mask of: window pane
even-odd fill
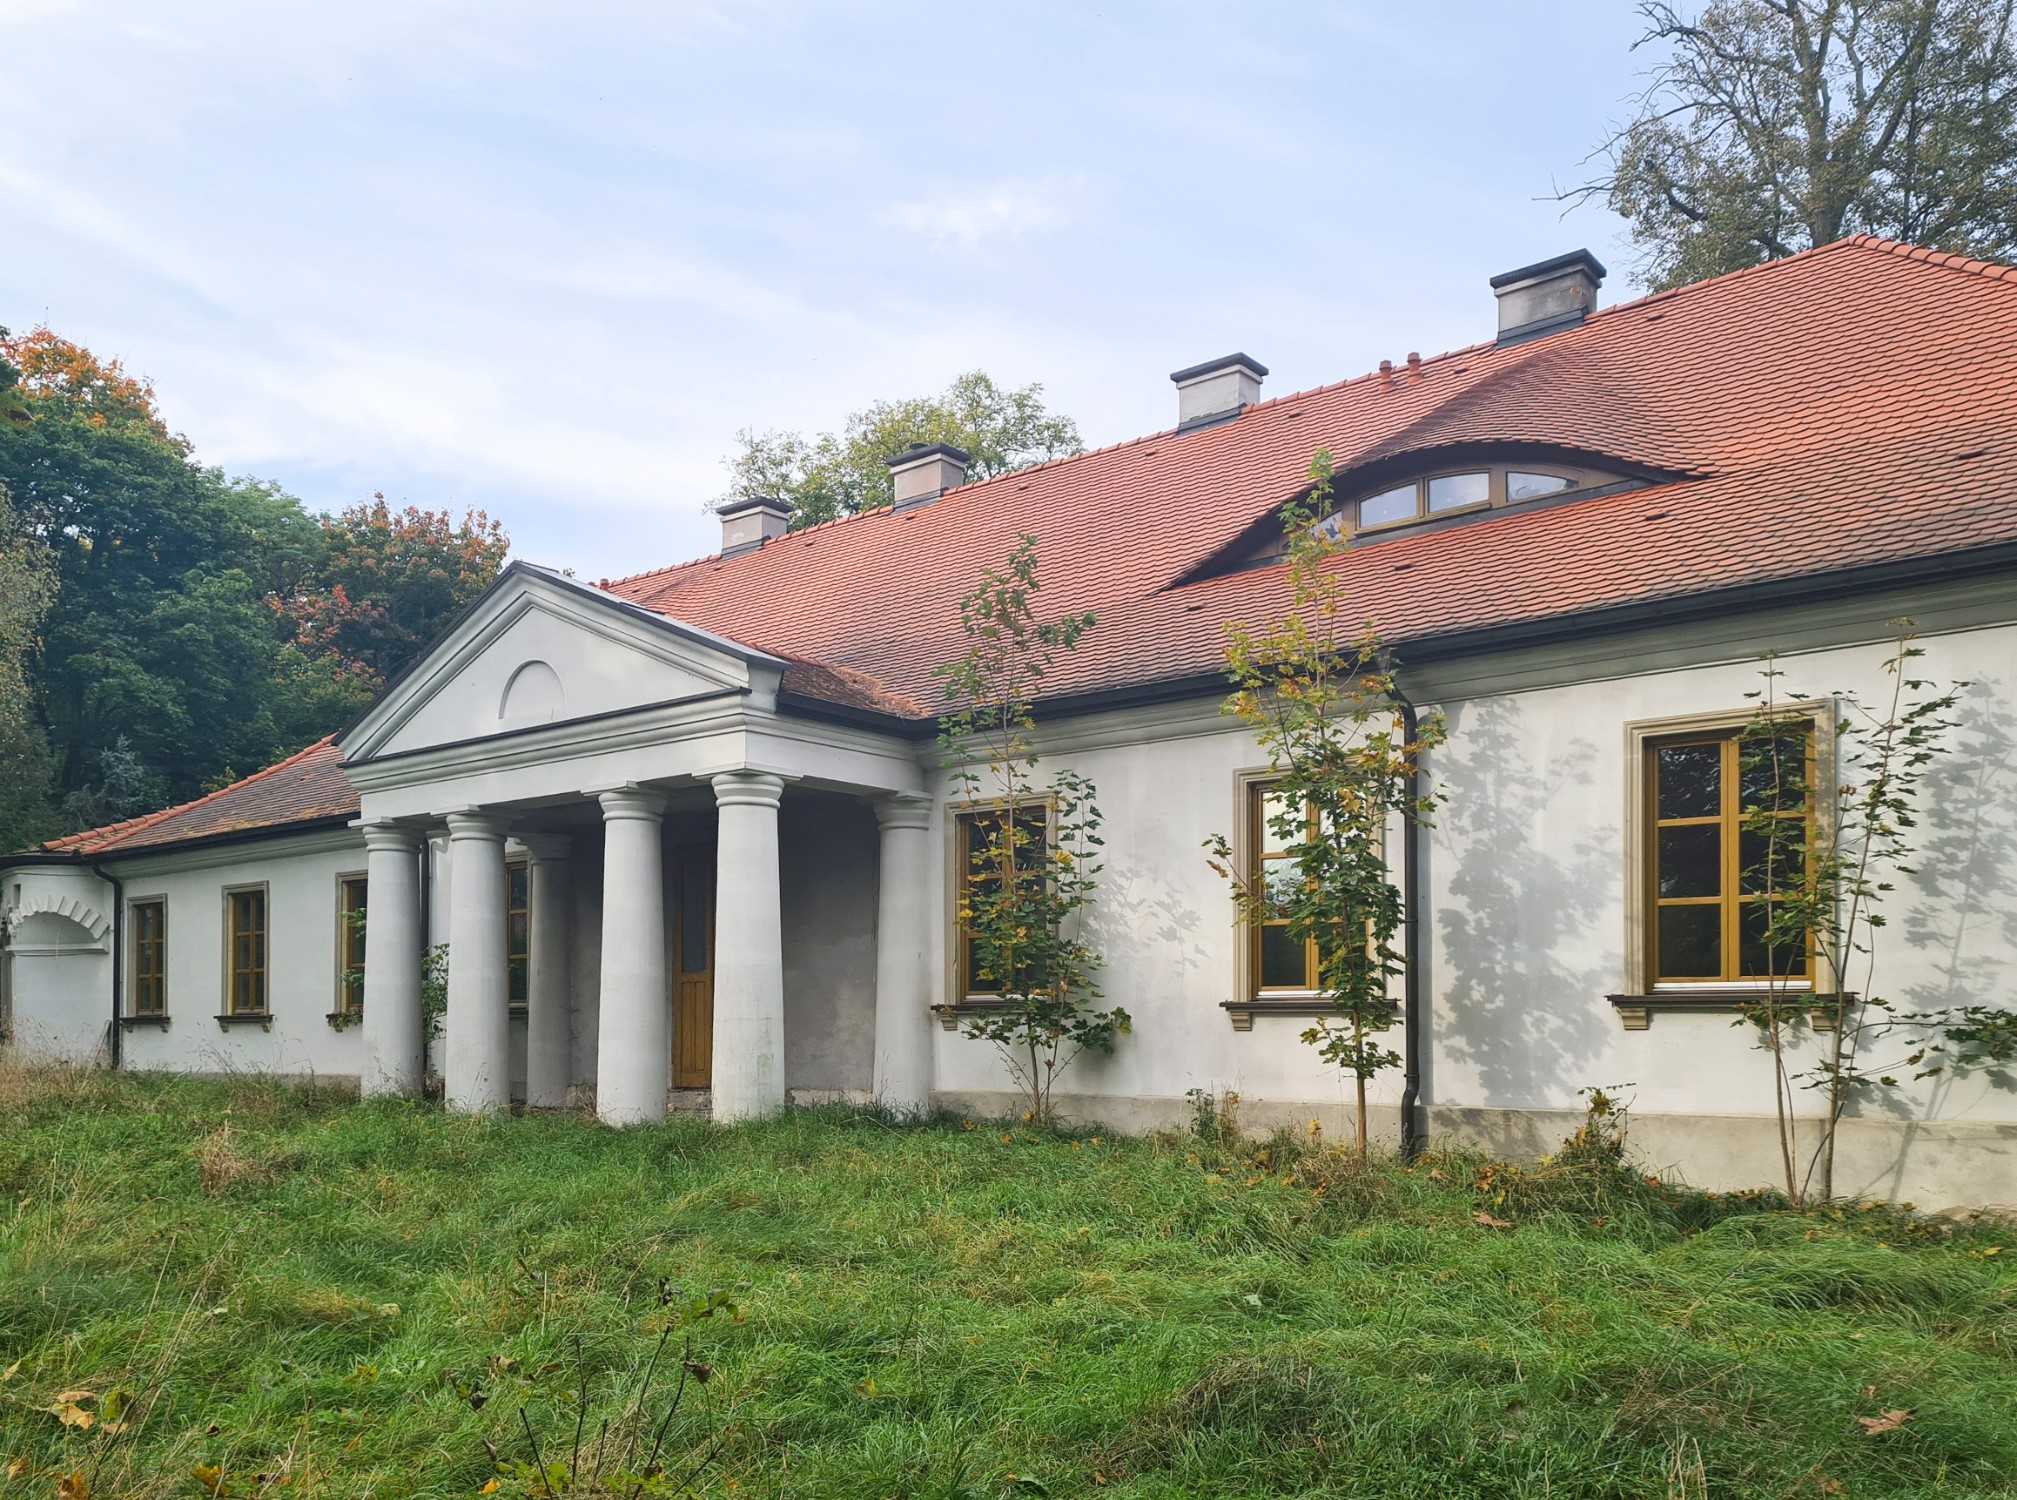
[[[1797,891],[1805,881],[1805,823],[1799,818],[1773,818],[1776,830],[1770,832],[1743,830],[1739,838],[1740,872],[1739,889],[1745,894],[1786,893]]]
[[[528,999],[529,989],[527,960],[523,957],[514,957],[509,960],[508,969],[508,1004],[526,1004]]]
[[[1778,977],[1805,977],[1807,970],[1805,936],[1799,932],[1782,929],[1776,943],[1768,943],[1771,902],[1754,901],[1742,903],[1739,913],[1740,945],[1740,973],[1747,978]]]
[[[1291,937],[1288,929],[1278,924],[1261,928],[1260,951],[1260,983],[1263,988],[1304,988],[1308,982],[1305,943]]]
[[[1715,823],[1662,828],[1658,829],[1657,892],[1663,898],[1716,896],[1721,893],[1721,827]]]
[[[1291,857],[1264,861],[1262,872],[1263,886],[1270,913],[1277,917],[1286,916],[1290,905],[1298,899],[1302,889],[1302,881],[1299,862]]]
[[[529,868],[523,864],[508,865],[508,906],[512,908],[526,908],[529,904]]]
[[[1363,499],[1359,502],[1359,526],[1366,527],[1411,518],[1417,514],[1417,484],[1411,482]]]
[[[1805,806],[1807,737],[1803,732],[1769,736],[1747,736],[1740,746],[1740,796],[1745,810],[1764,809],[1784,811],[1797,810]]]
[[[1658,913],[1658,977],[1664,979],[1721,978],[1721,907],[1717,905],[1660,907]]]
[[[1561,492],[1572,487],[1572,481],[1562,476],[1539,472],[1513,470],[1507,473],[1507,495],[1509,500],[1519,500]]]
[[[1291,840],[1285,840],[1276,828],[1288,810],[1287,801],[1281,795],[1265,794],[1262,799],[1260,814],[1259,847],[1266,854],[1281,853]],[[1302,830],[1298,826],[1293,837],[1294,842],[1302,842]]]
[[[1485,503],[1489,498],[1489,474],[1484,472],[1440,476],[1430,480],[1428,486],[1428,508],[1431,513]]]
[[[1657,816],[1661,819],[1716,816],[1720,810],[1721,745],[1712,743],[1661,747],[1657,753]]]

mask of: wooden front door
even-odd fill
[[[709,846],[679,851],[673,973],[672,1081],[676,1088],[710,1088],[713,1016],[714,894],[715,850]]]

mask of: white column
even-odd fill
[[[605,835],[597,1073],[597,1113],[605,1124],[619,1126],[663,1120],[669,1079],[670,1020],[666,970],[661,823],[665,803],[662,795],[628,787],[600,793]]]
[[[508,1110],[510,1103],[509,1052],[510,1029],[506,967],[506,880],[504,850],[506,827],[504,819],[471,810],[448,814],[451,865],[445,1089],[447,1107],[463,1111]]]
[[[538,834],[524,838],[529,851],[530,946],[527,997],[527,1106],[533,1108],[564,1108],[572,1076],[571,909],[570,844],[564,835]]]
[[[712,777],[718,808],[712,1093],[712,1118],[723,1123],[777,1113],[785,1103],[783,1063],[783,995],[778,836],[778,814],[783,782],[777,775],[737,770]]]
[[[366,942],[362,1027],[364,1059],[360,1088],[364,1095],[418,1096],[423,1086],[423,1046],[420,987],[423,946],[418,852],[420,837],[416,831],[390,824],[374,824],[363,827],[367,851]]]
[[[873,1086],[876,1102],[893,1109],[921,1112],[928,1108],[932,1077],[929,942],[932,906],[929,887],[930,797],[914,794],[896,794],[878,801],[876,808],[881,832],[877,927],[877,964]]]

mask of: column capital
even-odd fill
[[[892,793],[876,799],[874,805],[879,825],[885,829],[921,829],[930,827],[933,799],[925,793]]]
[[[388,822],[354,824],[361,830],[368,852],[415,853],[421,845],[422,833],[419,829]]]
[[[451,839],[459,841],[504,842],[510,821],[504,815],[475,808],[466,808],[446,813],[445,819]]]
[[[558,863],[570,858],[572,851],[572,839],[566,834],[541,831],[521,834],[518,839],[526,848],[533,863]]]
[[[718,806],[762,806],[774,808],[779,805],[785,783],[783,778],[774,774],[755,771],[738,770],[718,773],[710,777]]]
[[[634,819],[656,822],[662,819],[667,800],[664,794],[632,784],[600,791],[596,794],[605,822],[627,819]]]

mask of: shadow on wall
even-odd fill
[[[1571,851],[1558,848],[1559,830],[1574,823],[1563,812],[1587,804],[1596,751],[1588,741],[1575,738],[1537,763],[1520,700],[1494,699],[1460,705],[1449,713],[1450,741],[1430,758],[1430,781],[1445,796],[1431,841],[1433,861],[1449,861],[1453,871],[1435,911],[1440,942],[1431,973],[1435,1039],[1448,1061],[1476,1070],[1480,1098],[1453,1098],[1440,1086],[1431,1095],[1442,1108],[1560,1105],[1576,1087],[1609,1081],[1584,1076],[1589,1063],[1605,1048],[1605,1027],[1615,1025],[1602,1001],[1611,977],[1602,961],[1590,961],[1597,912],[1608,911],[1622,850],[1608,834],[1583,837]]]
[[[1201,939],[1205,918],[1185,903],[1172,883],[1117,871],[1109,864],[1099,883],[1096,900],[1085,919],[1085,938],[1105,961],[1099,980],[1106,993],[1100,1007],[1122,1006],[1128,1010],[1138,1026],[1198,1024],[1197,998],[1212,993],[1205,967],[1212,950]],[[1121,1061],[1119,1049],[1112,1060],[1088,1054],[1074,1068],[1095,1079]],[[1118,993],[1108,985],[1114,973],[1139,976],[1127,993]],[[1160,1016],[1147,1013],[1158,1001],[1169,1008]],[[1075,1085],[1083,1088],[1090,1079],[1081,1076]]]
[[[1982,678],[1962,694],[1948,752],[1929,768],[1919,801],[1925,815],[1909,861],[1918,873],[1912,883],[1913,902],[1903,913],[1890,912],[1896,937],[1878,948],[1872,988],[1904,1011],[1933,1011],[1973,1005],[2012,1005],[2017,969],[2017,767],[2017,717],[1998,705],[2007,701],[1997,680]],[[1919,1121],[1943,1119],[1961,1090],[1985,1080],[1997,1092],[2017,1093],[2017,1078],[2005,1070],[1937,1075],[1922,1111],[1910,1108],[1897,1091],[1883,1090],[1872,1101],[1878,1108],[1851,1108],[1851,1114],[1884,1112],[1910,1117],[1884,1187],[1866,1188],[1895,1196],[1919,1133]],[[1885,971],[1908,957],[1917,981],[1894,989],[1885,984]],[[1874,1062],[1903,1049],[1879,1038]]]

